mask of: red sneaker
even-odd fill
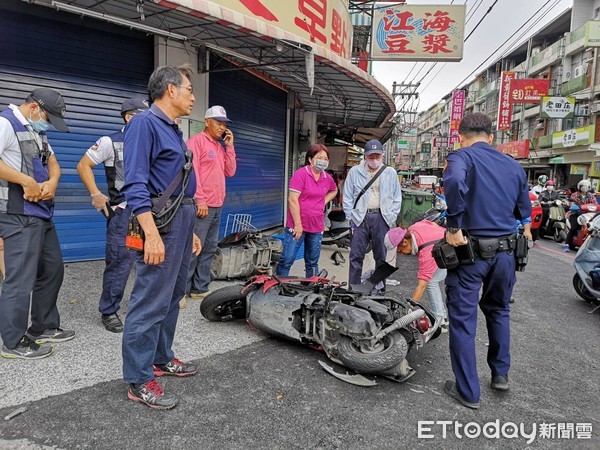
[[[178,403],[178,399],[175,397],[165,393],[163,387],[155,380],[153,380],[139,385],[131,384],[128,391],[128,398],[136,402],[142,403],[153,409],[173,409]]]
[[[165,364],[161,365],[153,365],[154,375],[158,377],[163,376],[173,376],[184,377],[191,376],[195,375],[198,371],[197,366],[193,364],[189,363],[185,363],[175,358],[169,362]]]

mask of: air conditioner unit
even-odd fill
[[[571,78],[571,72],[569,71],[565,71],[564,75],[564,79],[565,81],[569,81]]]
[[[582,65],[579,65],[573,68],[573,78],[577,78],[583,75],[583,69]]]
[[[596,101],[591,104],[591,112],[594,113],[600,113],[600,101]]]

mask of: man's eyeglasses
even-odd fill
[[[180,88],[184,88],[188,90],[190,94],[193,94],[193,86],[191,85],[185,85],[187,86],[181,85],[177,85],[176,87]]]

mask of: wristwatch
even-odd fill
[[[461,230],[460,228],[448,227],[447,228],[447,232],[451,234],[454,234]]]

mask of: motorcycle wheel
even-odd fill
[[[554,231],[554,235],[553,237],[555,242],[560,243],[566,241],[566,238],[567,236],[564,230],[555,229]]]
[[[246,296],[241,293],[242,286],[228,286],[217,290],[205,297],[200,304],[200,311],[203,317],[210,321],[219,322],[223,322],[241,319],[244,319],[246,315]]]
[[[385,336],[378,349],[366,352],[355,344],[350,337],[342,336],[338,346],[339,358],[342,363],[347,367],[359,373],[368,374],[375,374],[384,372],[398,365],[405,358],[408,351],[408,345],[404,336],[398,332],[392,332]]]
[[[579,275],[576,273],[573,278],[573,285],[575,290],[580,297],[589,303],[593,303],[597,301],[597,298],[589,292],[589,291],[585,286]]]

